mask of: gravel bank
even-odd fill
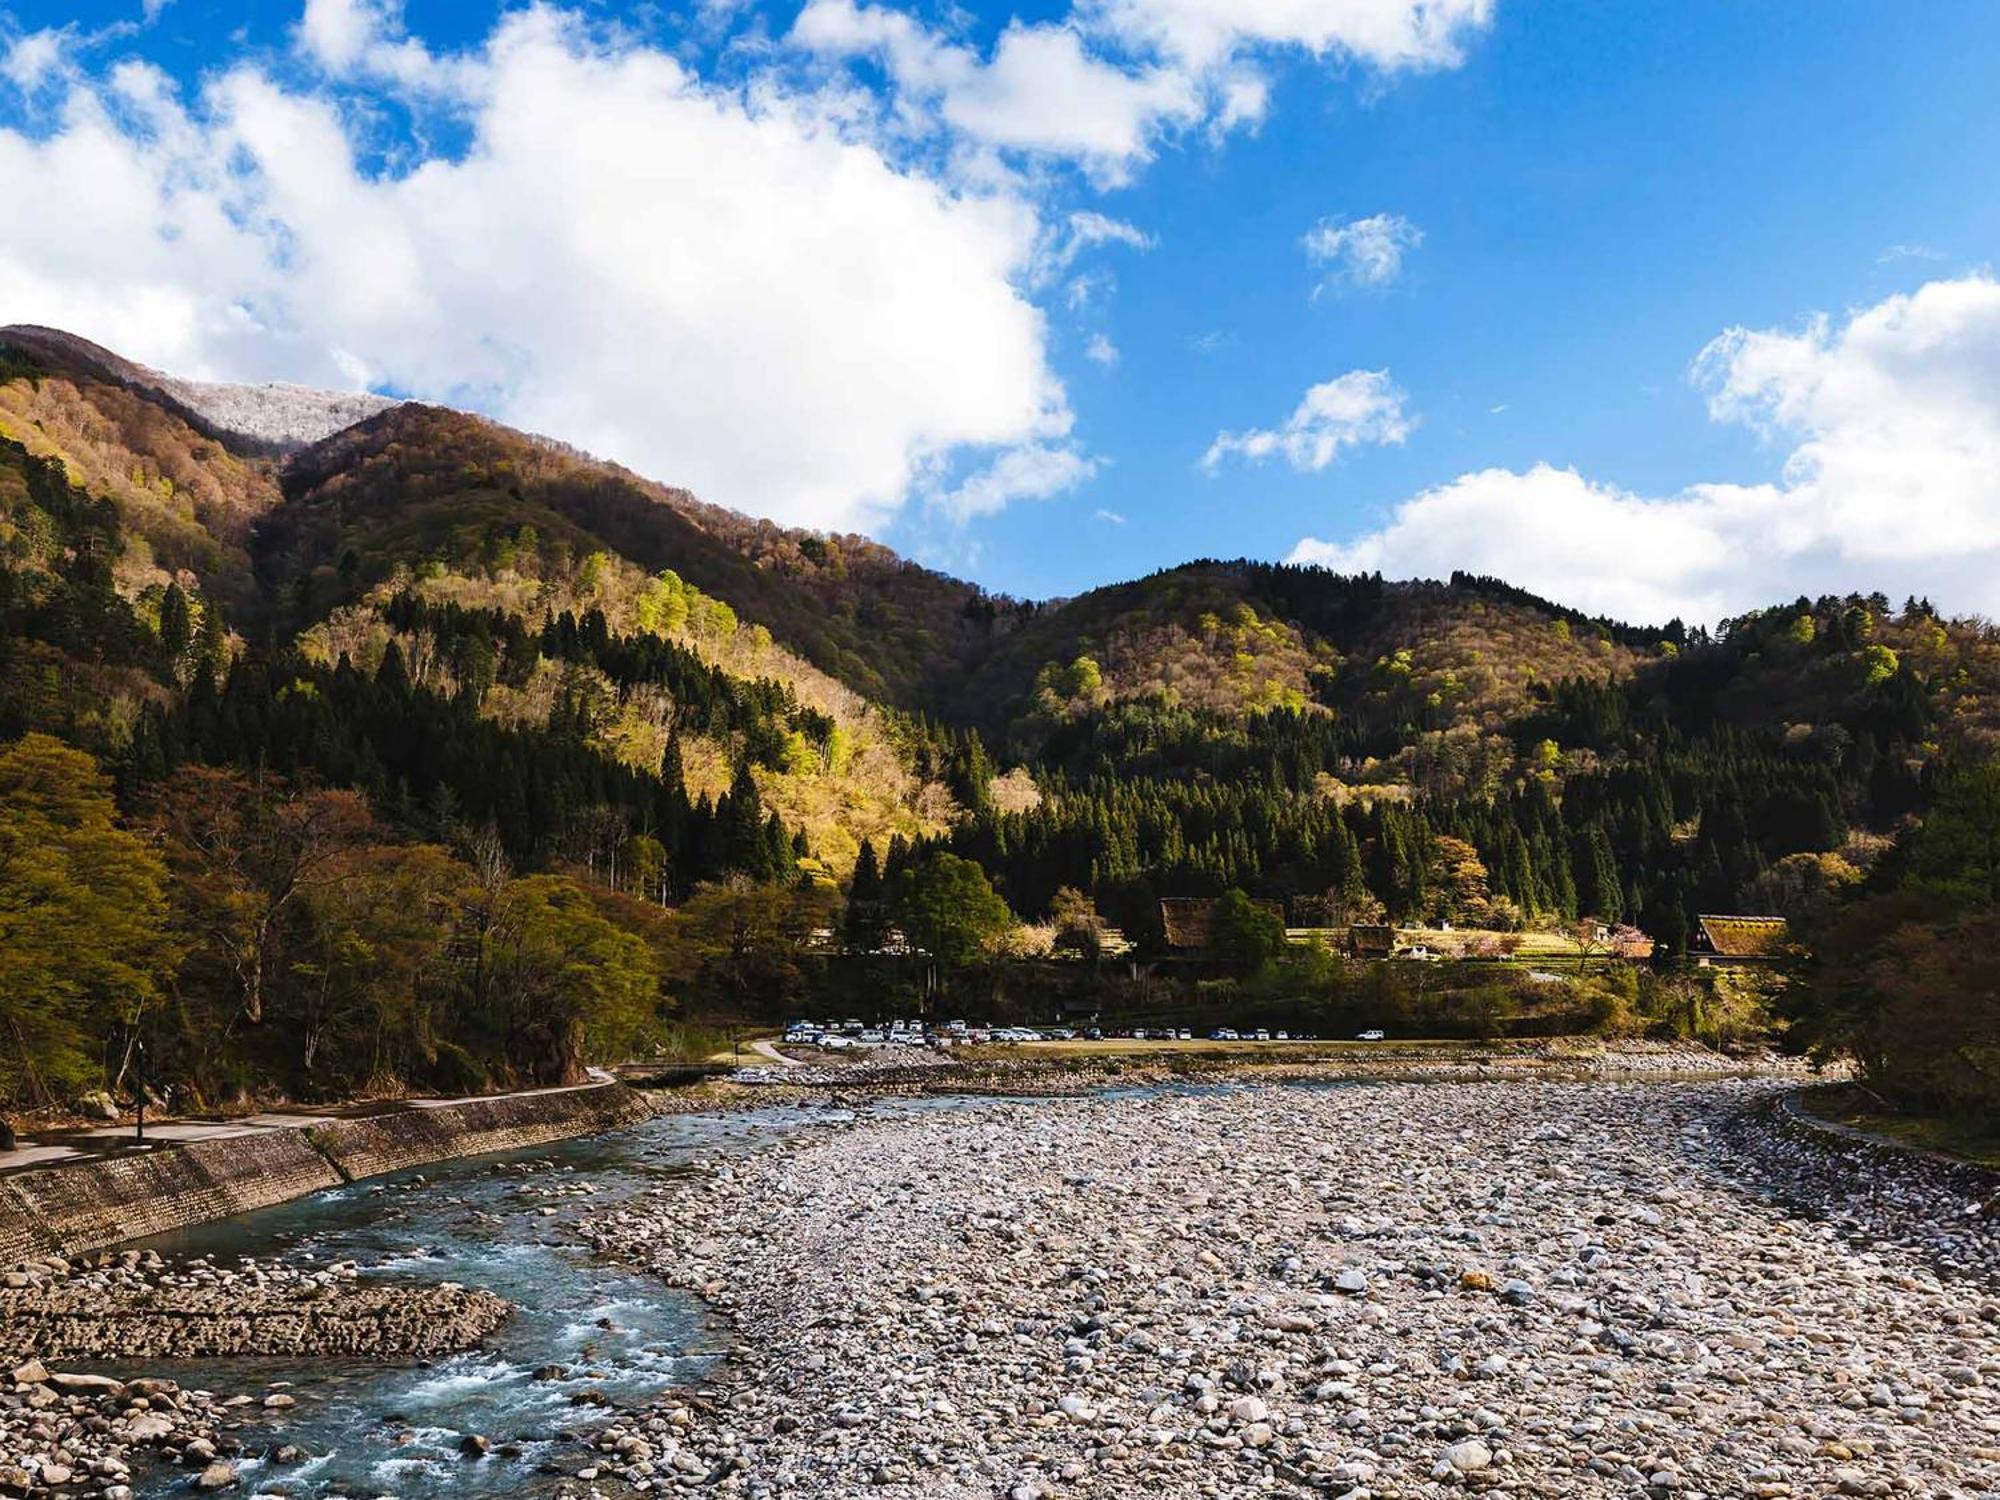
[[[1508,1082],[1313,1089],[1255,1087],[1191,1096],[1005,1104],[833,1131],[706,1174],[583,1224],[598,1244],[699,1292],[735,1323],[740,1354],[716,1379],[717,1401],[667,1403],[607,1431],[604,1458],[578,1477],[754,1495],[906,1497],[1412,1495],[1459,1487],[1540,1495],[1969,1495],[2000,1487],[2000,1310],[1991,1278],[1939,1275],[1918,1248],[1858,1246],[1835,1225],[1800,1217],[1767,1194],[1785,1164],[1763,1163],[1749,1186],[1732,1121],[1771,1095],[1772,1085]]]
[[[0,1276],[0,1353],[61,1361],[139,1358],[324,1355],[376,1359],[420,1358],[475,1347],[507,1318],[510,1305],[490,1293],[458,1286],[363,1281],[353,1262],[318,1268],[244,1260],[230,1268],[206,1258],[168,1264],[153,1252],[127,1251],[78,1263],[56,1260],[29,1263]]]

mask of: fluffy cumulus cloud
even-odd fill
[[[1423,242],[1422,230],[1400,214],[1380,213],[1356,220],[1323,220],[1304,236],[1303,246],[1311,263],[1328,269],[1314,294],[1343,285],[1367,288],[1384,288],[1400,278],[1404,256]]]
[[[1163,137],[1198,125],[1222,132],[1260,122],[1269,106],[1269,87],[1259,63],[1268,53],[1301,50],[1325,60],[1356,63],[1382,74],[1457,65],[1467,40],[1490,21],[1491,0],[1079,0],[1058,20],[1009,24],[985,54],[928,27],[903,10],[861,0],[808,0],[791,31],[792,42],[832,59],[867,58],[884,67],[896,83],[906,123],[929,124],[985,147],[1072,160],[1102,183],[1124,182]]]
[[[1213,473],[1233,456],[1255,463],[1279,455],[1295,470],[1314,473],[1329,467],[1343,449],[1366,444],[1401,444],[1417,422],[1405,409],[1405,395],[1385,371],[1354,370],[1310,388],[1281,427],[1218,434],[1202,458],[1203,467]]]
[[[1935,282],[1836,320],[1820,318],[1795,331],[1730,330],[1713,341],[1693,366],[1715,420],[1748,423],[1788,451],[1778,481],[1762,484],[1699,484],[1669,496],[1645,497],[1551,466],[1469,473],[1400,504],[1380,528],[1349,542],[1301,540],[1291,560],[1403,576],[1438,576],[1455,567],[1493,573],[1570,602],[1628,619],[1660,622],[1673,615],[1706,622],[1780,597],[1857,589],[1930,595],[1940,602],[2000,615],[2000,281],[1977,275]]]
[[[966,187],[907,164],[870,134],[842,128],[823,96],[759,79],[734,90],[705,80],[676,58],[547,6],[509,12],[477,49],[441,57],[404,32],[391,0],[310,0],[294,33],[294,58],[238,61],[186,97],[146,62],[110,59],[86,73],[15,59],[45,87],[26,125],[0,129],[0,198],[37,207],[0,236],[0,320],[59,324],[147,362],[190,376],[372,385],[480,408],[521,427],[553,433],[725,503],[828,528],[871,524],[975,454],[984,466],[955,503],[971,514],[1019,493],[1044,493],[1088,463],[1069,448],[1066,398],[1048,363],[1046,320],[1027,289],[1047,238],[1038,207],[1014,189]],[[384,90],[451,120],[464,146],[384,167],[363,133]]]

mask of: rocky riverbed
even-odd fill
[[[224,1400],[206,1391],[184,1389],[173,1380],[146,1377],[125,1381],[103,1374],[53,1370],[37,1359],[0,1371],[0,1496],[101,1496],[103,1500],[131,1500],[135,1475],[162,1463],[184,1465],[190,1489],[202,1491],[232,1490],[238,1483],[237,1459],[246,1450],[236,1430],[246,1422],[246,1411],[280,1410],[294,1398],[277,1389],[260,1398],[240,1394]],[[300,1454],[279,1452],[278,1461],[296,1461]]]
[[[24,1263],[0,1276],[0,1496],[101,1495],[106,1500],[130,1500],[135,1475],[160,1465],[184,1467],[192,1489],[216,1491],[237,1488],[245,1440],[236,1430],[283,1415],[296,1399],[284,1388],[224,1397],[142,1373],[148,1361],[252,1355],[412,1359],[475,1346],[505,1320],[511,1308],[498,1296],[464,1287],[369,1281],[351,1261],[316,1268],[245,1260],[225,1267],[206,1257],[170,1261],[151,1251],[128,1250],[77,1261],[53,1259]],[[298,1450],[256,1441],[247,1433],[258,1455],[281,1467],[304,1457]]]
[[[492,1293],[447,1283],[433,1285],[364,1279],[353,1261],[318,1267],[244,1259],[230,1267],[206,1257],[170,1262],[153,1252],[129,1250],[76,1262],[54,1259],[28,1263],[0,1276],[0,1351],[52,1361],[319,1355],[387,1360],[428,1357],[476,1346],[507,1318],[510,1305]]]
[[[1410,1495],[1460,1488],[1538,1495],[1970,1495],[2000,1488],[2000,1310],[1987,1220],[1956,1184],[1870,1197],[1924,1219],[1957,1216],[1945,1262],[1936,1237],[1858,1238],[1877,1222],[1832,1223],[1801,1210],[1839,1179],[1782,1159],[1746,1162],[1742,1112],[1770,1101],[1771,1083],[1507,1083],[1256,1086],[1178,1095],[1014,1103],[830,1130],[713,1170],[582,1222],[593,1241],[699,1293],[734,1323],[737,1351],[704,1400],[669,1400],[609,1427],[580,1479],[751,1495],[912,1497]]]

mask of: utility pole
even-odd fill
[[[135,1138],[136,1144],[143,1146],[145,1142],[144,1121],[147,1093],[147,1077],[145,1065],[146,1051],[143,1040],[134,1044],[132,1073],[137,1104]]]

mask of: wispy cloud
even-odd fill
[[[1202,458],[1202,467],[1213,474],[1232,455],[1256,463],[1275,455],[1283,457],[1296,471],[1316,473],[1331,464],[1343,449],[1368,444],[1401,444],[1417,422],[1405,409],[1405,396],[1385,371],[1354,370],[1310,388],[1287,420],[1278,428],[1219,433]]]
[[[1405,255],[1423,243],[1423,230],[1398,213],[1380,213],[1351,222],[1334,219],[1321,220],[1301,241],[1311,264],[1330,268],[1313,292],[1315,297],[1329,289],[1344,286],[1378,289],[1392,285],[1401,275]]]

